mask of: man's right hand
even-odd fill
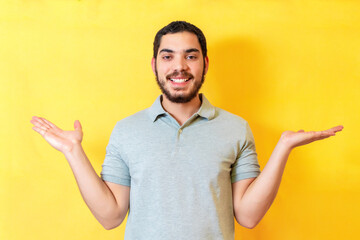
[[[99,177],[92,166],[83,149],[81,143],[83,136],[82,128],[80,123],[77,119],[74,124],[74,131],[65,131],[59,128],[49,121],[43,118],[34,116],[30,122],[34,125],[33,129],[37,132],[52,146],[64,154],[73,172],[82,196],[91,211],[98,221],[103,225],[105,229],[111,229],[121,224],[125,217],[129,207],[130,188],[131,187],[104,181]]]
[[[39,133],[51,146],[63,153],[71,152],[74,146],[81,143],[83,136],[82,128],[80,123],[77,119],[74,123],[74,131],[65,131],[59,128],[55,125],[49,121],[43,118],[34,116],[31,121],[34,126],[32,129]]]

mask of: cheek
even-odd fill
[[[201,74],[202,74],[204,67],[204,66],[203,62],[195,62],[197,63],[193,62],[195,63],[191,64],[191,69],[192,69],[194,73]]]
[[[157,65],[157,68],[156,68],[159,75],[164,75],[168,74],[168,67],[166,65],[162,64],[161,65]]]
[[[195,69],[193,70],[195,70],[195,74],[198,76],[201,76],[203,73],[204,68],[201,66],[200,68],[199,66]]]

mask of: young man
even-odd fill
[[[198,93],[209,65],[206,48],[206,41],[202,31],[190,23],[177,21],[169,24],[157,33],[154,43],[154,54],[151,65],[162,93],[152,106],[120,121],[115,126],[108,145],[101,178],[95,172],[83,150],[81,144],[83,134],[79,120],[74,122],[75,131],[63,131],[44,118],[33,117],[34,130],[41,134],[52,146],[63,153],[68,161],[74,174],[81,193],[90,210],[101,224],[108,230],[121,224],[129,210],[125,239],[234,239],[234,216],[239,224],[252,229],[262,218],[269,208],[275,198],[288,157],[292,149],[298,146],[329,137],[342,130],[342,126],[319,132],[289,131],[284,132],[263,171],[260,173],[253,137],[247,122],[241,118],[211,105],[204,95]]]

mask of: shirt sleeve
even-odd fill
[[[257,177],[260,173],[260,168],[257,157],[254,138],[248,123],[246,123],[245,132],[244,136],[242,141],[240,141],[241,145],[240,148],[240,152],[235,162],[232,167],[231,174],[231,179],[232,183],[236,182],[240,180],[248,178]]]
[[[121,143],[120,138],[119,140],[120,133],[119,129],[116,125],[112,133],[108,144],[106,148],[106,154],[104,162],[102,166],[101,177],[103,180],[122,185],[129,186],[131,181],[128,165],[124,161],[119,152],[119,147],[118,147]]]

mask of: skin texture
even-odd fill
[[[168,100],[175,103],[184,103],[188,102],[197,96],[198,92],[202,85],[208,66],[208,60],[203,58],[200,45],[198,42],[196,35],[188,32],[182,32],[163,36],[159,48],[159,53],[156,59],[153,60],[153,70],[160,88]],[[169,78],[184,78],[191,79],[185,84],[174,84]]]
[[[201,85],[204,77],[208,70],[209,62],[208,57],[203,57],[201,50],[200,44],[195,34],[187,32],[181,32],[177,33],[164,35],[161,40],[157,57],[152,59],[151,63],[153,72],[157,78],[159,83],[169,94],[163,94],[162,107],[177,120],[180,125],[181,125],[196,112],[201,107],[201,102],[198,96],[198,89]],[[192,77],[185,85],[178,85],[169,80],[169,76],[176,78],[182,78],[192,76]],[[187,98],[195,92],[196,93],[194,98],[188,101],[180,103],[177,103],[171,100],[167,95],[171,95],[174,98]]]
[[[125,217],[129,207],[129,199],[130,187],[120,185],[104,181],[96,174],[81,145],[83,134],[81,124],[77,119],[74,123],[74,130],[66,132],[44,118],[34,116],[31,121],[34,131],[38,132],[51,146],[64,154],[73,172],[84,201],[98,221],[108,230],[121,224]],[[209,66],[209,59],[202,56],[200,45],[195,35],[187,32],[168,34],[162,38],[157,59],[153,58],[151,63],[153,71],[159,83],[168,93],[168,98],[164,93],[162,104],[165,110],[175,118],[181,125],[195,113],[201,105],[198,93],[198,89]],[[254,228],[265,214],[274,200],[277,193],[288,157],[292,150],[296,147],[327,138],[342,130],[342,125],[327,130],[306,132],[302,130],[296,132],[286,131],[282,134],[269,160],[260,175],[256,178],[244,179],[232,184],[233,196],[234,215],[239,224],[248,228]],[[180,78],[192,76],[190,81],[185,84],[173,84],[168,78]],[[177,102],[173,100],[177,98],[187,99],[187,101]],[[195,97],[191,97],[195,93]]]

